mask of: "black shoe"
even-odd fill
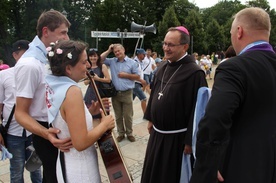
[[[135,141],[135,137],[133,136],[127,136],[127,137],[130,142],[134,142]]]
[[[123,136],[119,136],[115,139],[119,142],[120,142],[126,137]]]

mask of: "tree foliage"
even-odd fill
[[[187,25],[190,23],[186,21],[186,18],[191,10],[195,9],[195,5],[194,5],[187,0],[176,0],[174,4],[175,12],[178,18],[178,19],[182,25]]]
[[[131,22],[147,26],[156,24],[157,34],[149,33],[145,33],[145,37],[141,46],[145,48],[150,48],[163,55],[161,43],[165,35],[168,28],[172,26],[184,25],[189,29],[191,36],[191,43],[189,52],[208,53],[224,50],[231,44],[230,35],[230,31],[233,15],[240,10],[246,7],[260,7],[266,10],[270,15],[272,25],[276,25],[276,10],[271,8],[267,0],[255,0],[249,1],[244,5],[238,0],[222,0],[212,7],[204,9],[199,9],[195,4],[191,3],[187,0],[94,0],[64,0],[60,1],[52,0],[1,0],[0,19],[0,58],[10,65],[14,64],[11,54],[11,47],[12,43],[19,39],[26,39],[31,41],[36,34],[36,26],[37,20],[41,13],[48,10],[53,9],[60,11],[66,11],[68,19],[72,24],[69,30],[69,35],[71,39],[86,41],[92,48],[98,46],[99,51],[107,50],[109,43],[122,42],[126,48],[127,53],[132,54],[138,39],[125,39],[120,37],[113,39],[102,39],[97,43],[95,38],[91,38],[91,31],[115,31],[119,28],[122,33],[125,29],[131,31]],[[272,26],[271,31],[270,42],[274,47],[276,44],[276,27]]]
[[[212,19],[206,26],[205,32],[206,32],[207,37],[206,42],[207,40],[208,48],[207,53],[210,54],[214,51],[224,50],[222,49],[225,47],[223,29],[222,31],[222,26],[220,26],[218,22],[214,19]]]
[[[181,25],[178,19],[177,18],[175,11],[174,6],[170,6],[165,12],[164,16],[163,17],[162,21],[159,22],[158,31],[158,37],[157,41],[154,46],[156,47],[154,47],[158,52],[158,53],[162,52],[161,49],[161,43],[168,29],[168,28],[177,26]]]
[[[192,9],[194,10],[189,11],[186,21],[187,22],[185,26],[187,27],[189,31],[191,36],[190,53],[197,52],[201,53],[200,54],[204,52],[204,50],[207,50],[207,43],[206,45],[204,30],[203,25],[202,18],[198,11],[196,9]]]

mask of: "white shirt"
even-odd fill
[[[211,59],[207,59],[207,64],[210,69],[212,66],[212,60]]]
[[[146,55],[143,61],[143,70],[144,74],[149,75],[150,75],[153,70],[152,67],[152,65],[155,65],[155,62],[153,58],[151,57],[148,58]]]
[[[140,79],[143,79],[144,77],[143,66],[143,62],[139,61],[138,57],[136,56],[134,59],[139,65],[138,71],[140,76]],[[136,80],[135,82],[141,83],[141,82]]]
[[[46,91],[45,86],[45,77],[48,71],[47,72],[48,65],[46,65],[38,60],[32,57],[26,57],[22,58],[21,56],[21,58],[17,63],[15,67],[15,79],[16,97],[20,97],[32,99],[32,102],[29,111],[30,115],[35,119],[41,121],[46,121],[48,120],[47,113],[47,109],[45,95]]]
[[[15,93],[14,86],[14,68],[10,68],[0,72],[0,103],[3,104],[4,104],[3,111],[3,123],[5,126],[11,113],[13,107],[15,103],[15,96],[14,91]],[[14,114],[8,130],[8,134],[21,137],[23,132],[23,127],[15,121]],[[26,130],[26,135],[28,136],[32,134]]]

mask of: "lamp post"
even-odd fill
[[[127,31],[128,31],[125,27],[122,40],[127,37]]]
[[[191,34],[191,56],[193,53],[193,34]]]
[[[89,18],[87,17],[86,16],[84,23],[85,28],[84,26],[85,30],[84,28],[84,34],[85,42],[87,42],[87,37],[86,33],[87,35],[86,30],[86,23]]]
[[[117,28],[117,35],[119,39],[120,37],[122,46],[123,44],[123,40],[126,36],[127,38],[127,29],[124,29],[124,32],[120,32],[120,28]]]
[[[120,28],[117,28],[116,32],[117,30],[117,35],[119,39],[121,36]],[[121,38],[121,43],[123,46],[122,40]]]
[[[63,9],[63,11],[61,13],[67,18],[68,13],[64,10],[66,9]]]
[[[98,35],[97,33],[96,42],[96,48],[98,51],[98,42],[99,40]],[[96,31],[98,31],[98,28],[96,28]]]

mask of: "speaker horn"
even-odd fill
[[[156,34],[156,28],[154,22],[152,25],[148,26],[145,27],[145,32],[151,32],[155,34]]]
[[[131,22],[131,30],[132,32],[141,31],[142,30],[144,26],[142,25],[136,24],[135,22]]]
[[[138,31],[141,32],[139,31],[144,32],[151,32],[155,34],[156,34],[156,28],[154,22],[152,25],[148,26],[140,25],[134,22],[131,22],[131,31],[134,32]]]

